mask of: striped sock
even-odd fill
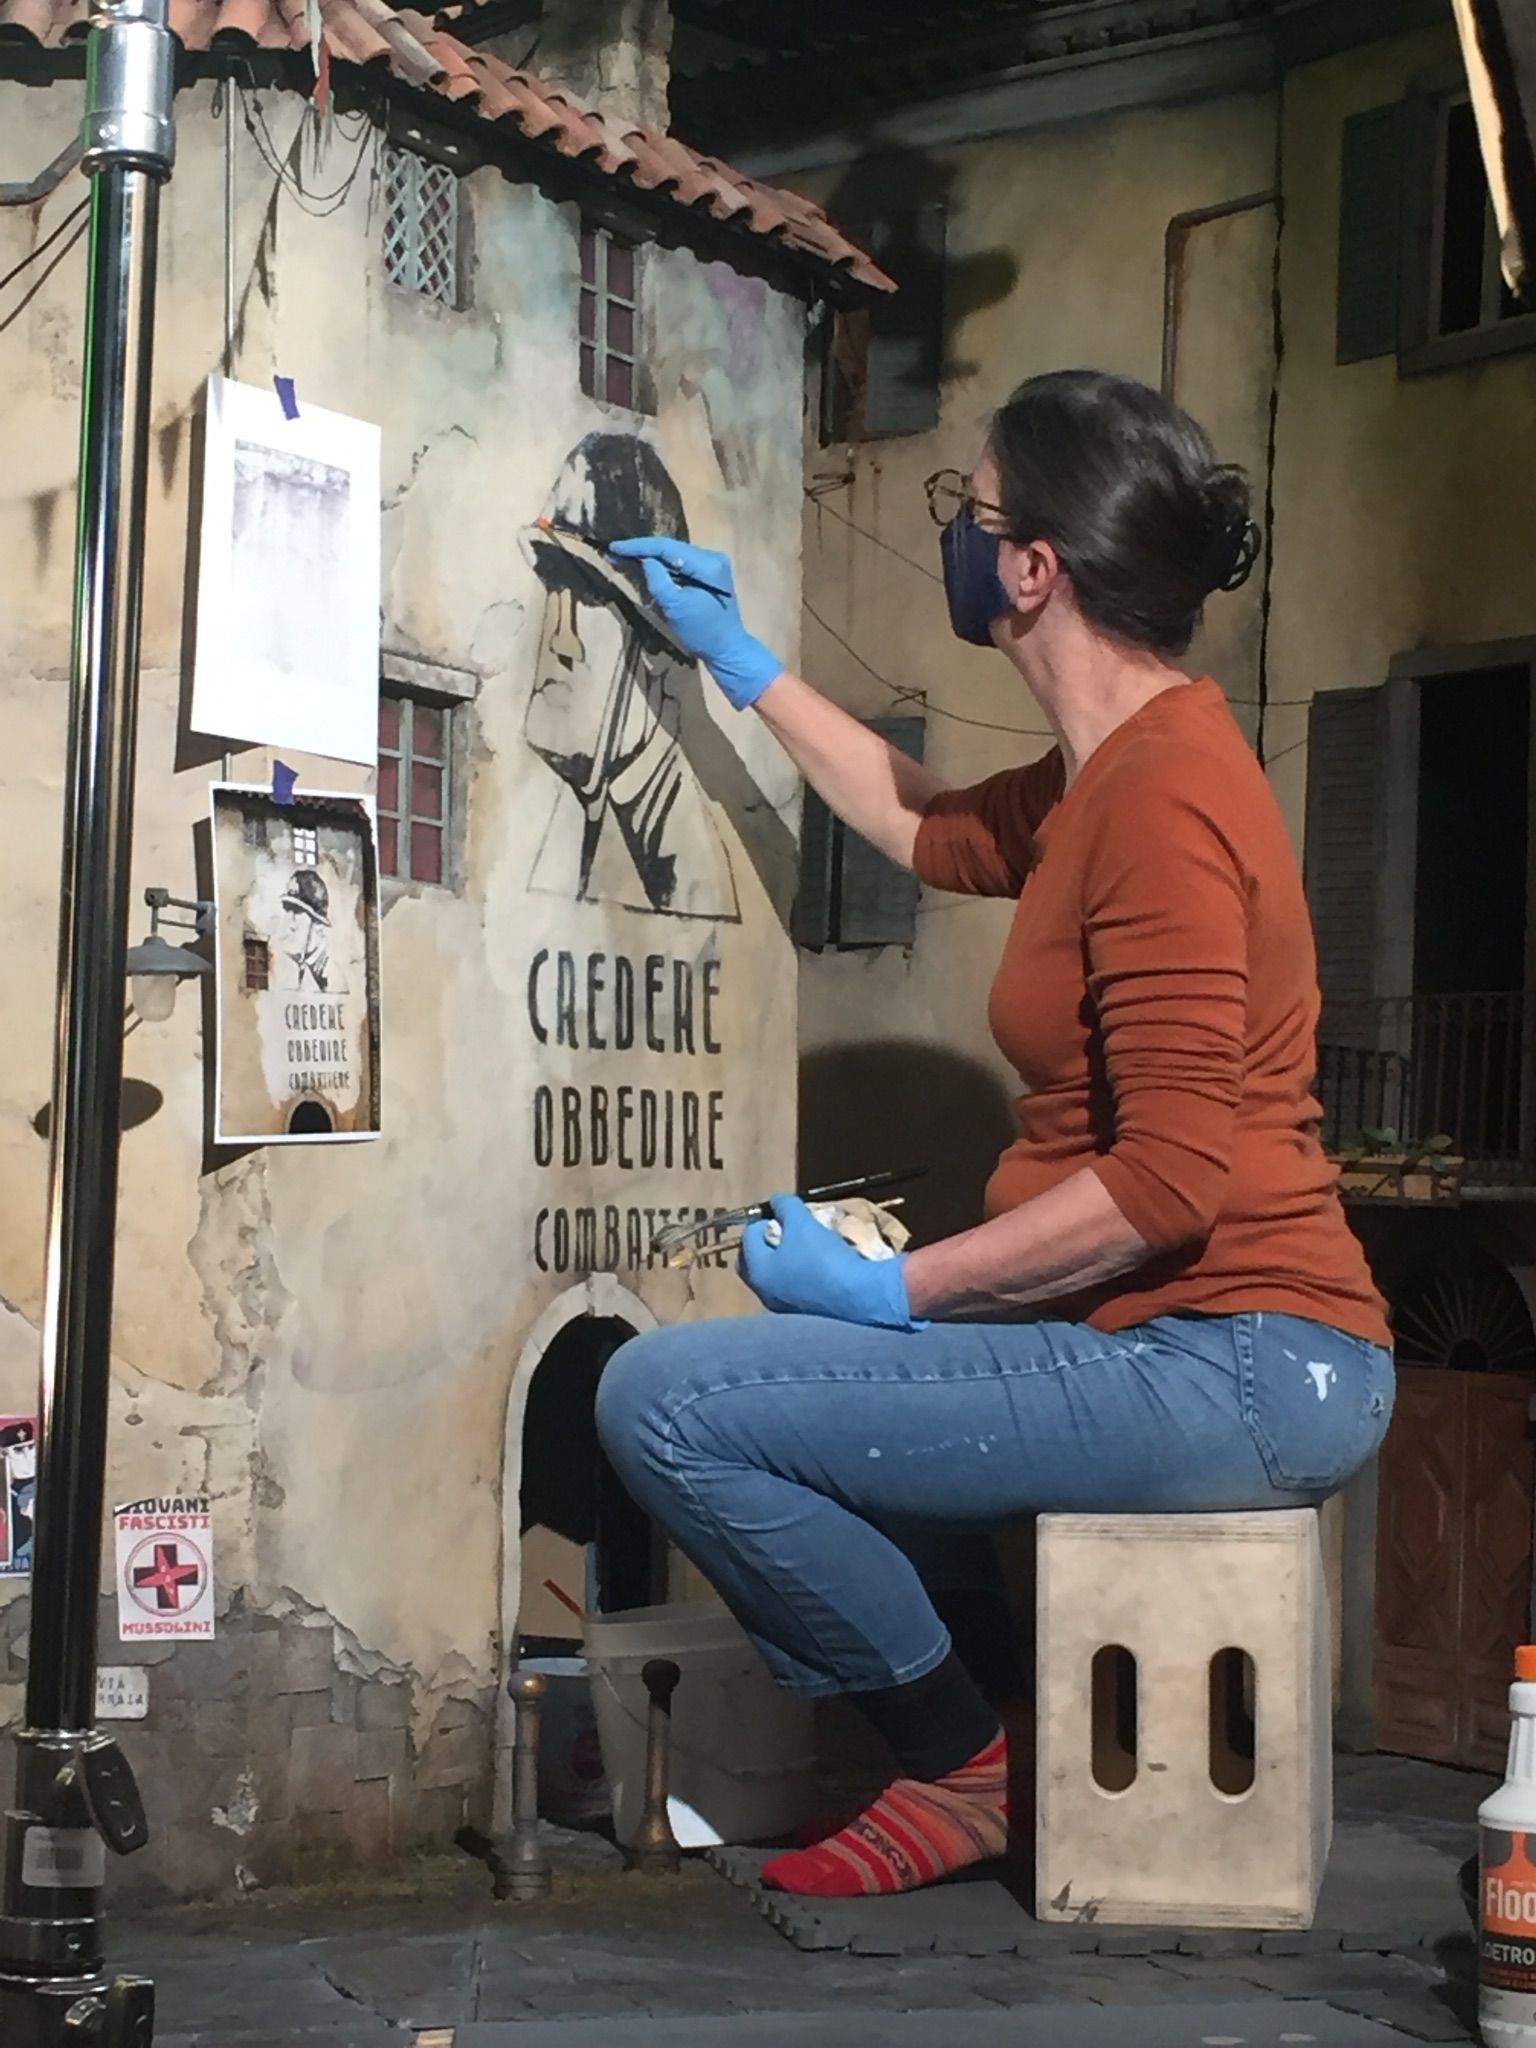
[[[1001,1734],[968,1762],[935,1782],[898,1778],[862,1814],[822,1843],[773,1858],[763,1867],[762,1882],[775,1889],[811,1896],[851,1896],[905,1892],[930,1883],[980,1861],[1002,1855],[1007,1847],[1007,1738]]]

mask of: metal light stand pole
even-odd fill
[[[29,1660],[24,1727],[18,1732],[15,1804],[5,1817],[3,1887],[0,1891],[0,2042],[7,2048],[148,2048],[153,2030],[153,1985],[103,1975],[101,1893],[108,1847],[126,1854],[148,1838],[140,1794],[118,1744],[94,1730],[96,1645],[103,1526],[130,858],[159,189],[173,162],[173,53],[164,0],[92,0],[82,162],[92,182],[68,756]]]

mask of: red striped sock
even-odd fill
[[[1001,1734],[967,1763],[935,1782],[897,1778],[868,1808],[845,1827],[815,1846],[774,1857],[762,1869],[763,1882],[772,1888],[815,1897],[907,1892],[1004,1852],[1007,1845],[1007,1738]]]

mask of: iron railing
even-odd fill
[[[1453,1156],[1465,1162],[1460,1181],[1464,1187],[1536,1187],[1536,1004],[1526,992],[1488,994],[1424,995],[1326,1002],[1320,1027],[1317,1090],[1323,1109],[1323,1138],[1330,1152],[1350,1152],[1370,1133],[1392,1133],[1394,1150],[1413,1152],[1448,1138]]]

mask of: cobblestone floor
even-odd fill
[[[1377,1758],[1341,1771],[1340,1809],[1375,1822],[1388,1860],[1395,1840],[1432,1848],[1445,1861],[1444,1937],[1409,1954],[1073,1956],[803,1954],[774,1932],[735,1887],[695,1861],[676,1879],[644,1879],[624,1871],[613,1852],[587,1837],[562,1842],[556,1896],[532,1905],[495,1904],[483,1869],[466,1861],[424,1861],[363,1892],[294,1894],[217,1912],[177,1908],[112,1924],[113,1966],[148,1972],[158,1983],[158,2048],[335,2048],[421,2042],[421,2048],[736,2048],[906,2048],[941,2040],[947,2048],[1170,2048],[1187,2043],[1371,2048],[1379,2042],[1471,2040],[1470,1941],[1454,1883],[1484,1781]]]

